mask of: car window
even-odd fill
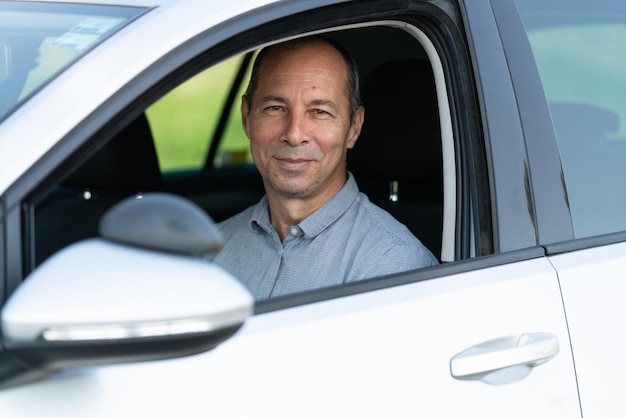
[[[244,91],[249,77],[249,67],[245,62],[245,55],[239,55],[209,68],[180,85],[164,96],[146,110],[153,136],[161,170],[165,172],[184,170],[202,169],[208,161],[210,145],[214,141],[218,142],[219,149],[212,162],[214,166],[219,166],[252,162],[247,139],[241,127],[241,117],[239,109],[240,98]],[[236,77],[241,65],[245,65],[245,78],[237,83]],[[217,131],[223,117],[225,124],[222,131]],[[232,90],[233,97],[232,103],[227,103]]]
[[[35,91],[50,81],[66,67],[84,55],[105,39],[143,12],[143,8],[34,2],[26,3],[1,1],[0,6],[0,119],[5,117]]]
[[[575,236],[584,237],[626,230],[626,195],[623,184],[626,179],[626,87],[626,8],[621,0],[605,0],[585,6],[584,2],[559,1],[550,3],[527,0],[517,0],[525,25],[549,105],[559,146]]]

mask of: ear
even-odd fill
[[[352,119],[351,125],[349,129],[347,144],[346,143],[347,149],[352,149],[356,143],[361,132],[362,126],[364,122],[364,113],[365,111],[363,106],[360,106],[355,113]]]
[[[247,137],[250,138],[249,129],[249,120],[248,116],[250,111],[249,98],[244,94],[241,99],[241,104],[240,108],[241,112],[242,125],[243,129],[246,134]]]

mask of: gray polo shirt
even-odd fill
[[[360,193],[352,175],[348,172],[348,180],[342,189],[328,202],[297,225],[292,226],[288,235],[282,243],[277,233],[271,225],[267,197],[263,197],[259,203],[218,224],[225,237],[225,247],[214,257],[214,262],[229,271],[247,287],[257,300],[328,286],[429,266],[438,263],[432,253],[415,238],[410,231],[387,212],[370,202],[366,195]]]

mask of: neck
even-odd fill
[[[309,196],[301,196],[297,197],[284,195],[271,189],[266,187],[270,216],[270,221],[272,225],[277,232],[281,241],[283,241],[289,233],[290,227],[298,224],[317,210],[330,200],[343,186],[348,177],[345,177],[343,182],[321,194],[317,194]]]
[[[271,224],[277,232],[281,241],[284,241],[289,232],[290,227],[298,224],[321,206],[321,205],[313,207],[305,202],[294,199],[285,200],[277,199],[273,199],[268,195],[268,199],[270,214]]]

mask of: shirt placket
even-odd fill
[[[301,231],[299,227],[295,226],[291,226],[289,229],[289,233],[282,243],[276,234],[276,241],[278,242],[279,248],[278,252],[279,256],[275,282],[269,296],[270,297],[276,296],[282,294],[282,290],[289,287],[289,283],[285,283],[284,280],[294,280],[295,278],[288,274],[283,274],[283,270],[285,267],[285,260],[292,256],[288,255],[293,247],[294,247],[301,238]]]

